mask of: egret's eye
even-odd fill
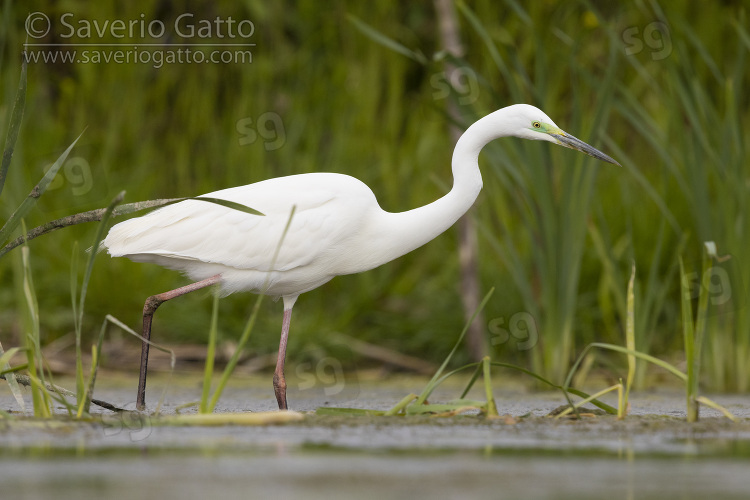
[[[533,123],[533,127],[537,129],[540,129],[541,127],[541,123],[538,121],[534,121]]]

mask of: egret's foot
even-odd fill
[[[287,405],[286,394],[286,387],[287,387],[285,379],[282,375],[274,374],[273,381],[274,390],[276,397],[279,409],[284,410],[288,409]]]

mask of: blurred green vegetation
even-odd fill
[[[62,216],[104,206],[121,190],[127,190],[126,202],[193,195],[282,175],[320,171],[348,173],[370,185],[385,210],[403,211],[436,199],[449,188],[452,146],[447,138],[446,99],[458,99],[467,126],[475,118],[517,101],[541,107],[561,127],[623,162],[622,170],[546,144],[504,139],[489,146],[480,160],[485,183],[474,213],[479,223],[482,286],[498,289],[485,311],[494,358],[527,365],[560,381],[578,350],[593,340],[623,344],[624,294],[631,263],[636,262],[636,348],[680,362],[682,340],[677,256],[697,270],[703,241],[715,240],[720,253],[734,256],[722,266],[729,280],[712,275],[717,292],[707,337],[706,384],[714,389],[750,390],[749,225],[750,165],[745,158],[750,115],[747,14],[742,2],[551,2],[479,1],[459,5],[457,14],[467,55],[459,62],[459,86],[449,93],[442,64],[435,13],[431,2],[228,2],[133,4],[4,0],[0,36],[0,131],[5,138],[18,78],[28,13],[41,11],[53,21],[49,35],[28,42],[61,43],[86,40],[64,38],[63,13],[71,24],[84,20],[161,20],[169,29],[181,13],[192,13],[194,21],[232,18],[254,22],[252,63],[197,64],[30,63],[26,112],[1,203],[0,213],[5,220],[62,151],[85,130],[55,185],[42,198],[26,225],[30,228]],[[346,348],[330,334],[340,333],[435,361],[445,358],[464,322],[459,298],[456,235],[452,230],[420,250],[363,275],[341,277],[299,299],[289,346],[289,362]],[[93,337],[107,312],[138,328],[145,297],[186,284],[175,272],[100,255],[90,280],[84,331]],[[44,236],[29,243],[44,342],[70,334],[74,328],[68,284],[74,241],[87,248],[97,228],[87,223]],[[155,342],[206,341],[212,301],[200,293],[163,305],[155,320]],[[0,259],[0,336],[5,347],[20,345],[22,326],[19,310],[20,251]],[[267,301],[251,342],[255,354],[276,352],[282,306]],[[222,299],[219,340],[236,339],[254,301],[247,294]],[[352,17],[426,59],[420,62],[378,43],[350,21]],[[143,43],[140,38],[104,36],[97,43]],[[216,34],[199,42],[227,43]],[[624,358],[604,359],[625,367]],[[642,369],[637,383],[649,383]]]

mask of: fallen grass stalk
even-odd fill
[[[276,424],[300,421],[304,419],[304,415],[298,412],[286,410],[276,411],[249,413],[200,413],[194,414],[162,416],[152,421],[153,424],[172,426],[195,425],[206,426],[243,425],[247,426]]]
[[[569,414],[575,411],[578,416],[577,410],[585,404],[591,402],[612,391],[617,390],[621,393],[623,389],[621,382],[612,386],[602,390],[576,403],[573,407],[569,407],[564,410],[555,416],[555,418],[559,418]]]
[[[484,413],[487,413],[487,406],[486,402],[480,402],[480,404],[467,404],[460,402],[454,403],[444,403],[415,405],[411,405],[406,408],[406,415],[417,415],[430,414],[445,415],[449,413],[458,414],[473,410],[478,410]]]
[[[341,416],[386,416],[387,412],[382,410],[378,410],[354,408],[319,407],[315,410],[316,415]]]

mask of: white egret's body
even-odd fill
[[[266,294],[293,300],[300,294],[318,287],[336,276],[366,271],[401,256],[429,241],[452,225],[474,200],[481,187],[481,179],[477,179],[475,193],[465,197],[466,208],[462,211],[442,209],[443,200],[408,213],[390,213],[381,209],[372,191],[361,181],[346,175],[330,173],[312,173],[271,179],[253,184],[218,191],[204,195],[246,205],[265,214],[259,216],[218,205],[194,200],[187,200],[155,211],[145,216],[120,223],[112,229],[104,242],[112,256],[125,256],[137,262],[150,262],[183,272],[196,282],[220,273],[222,292],[260,291],[266,282]],[[440,217],[440,225],[421,224],[421,212],[430,210]],[[272,260],[294,205],[296,209],[272,269]]]
[[[264,214],[260,216],[201,201],[187,200],[113,226],[103,243],[112,256],[123,256],[138,262],[149,262],[180,271],[203,284],[163,298],[165,300],[202,286],[219,283],[225,293],[240,291],[264,292],[284,299],[285,313],[275,387],[279,377],[283,386],[283,404],[277,387],[279,407],[286,407],[283,360],[292,306],[300,294],[318,287],[336,276],[369,270],[399,257],[430,241],[450,227],[472,206],[483,186],[477,158],[482,148],[493,139],[506,136],[548,141],[577,149],[614,164],[612,159],[562,131],[540,109],[520,104],[501,109],[477,121],[462,136],[455,147],[452,163],[454,183],[449,193],[432,203],[406,212],[394,213],[384,211],[368,186],[353,177],[331,173],[311,173],[271,179],[244,186],[226,189],[205,195],[246,205]],[[296,209],[282,245],[278,246],[294,205]]]

